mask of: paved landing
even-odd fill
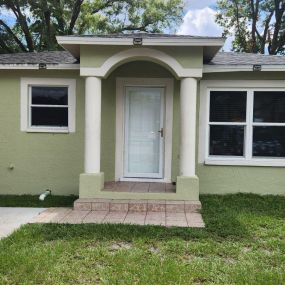
[[[66,223],[71,224],[92,223],[99,224],[97,223],[123,224],[146,225],[158,225],[170,227],[174,226],[177,227],[197,227],[201,228],[205,227],[201,214],[196,212],[188,213],[185,212],[181,213],[174,213],[165,211],[163,212],[153,212],[149,211],[145,212],[115,211],[94,211],[74,210],[70,208],[49,208],[33,219],[30,223]]]
[[[42,212],[46,210],[45,208],[26,208],[4,207],[0,207],[0,239],[5,237],[11,234],[14,230],[18,229],[21,225],[26,224],[36,217]]]
[[[105,182],[103,191],[120,192],[124,192],[145,193],[175,193],[176,191],[176,186],[171,183],[164,183],[154,182],[150,183],[146,182],[136,182],[120,181],[116,182],[112,181],[110,182]]]

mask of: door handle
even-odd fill
[[[158,132],[159,132],[161,137],[162,139],[164,135],[164,131],[162,127]]]

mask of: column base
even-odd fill
[[[184,197],[185,197],[185,200],[199,200],[199,178],[196,176],[178,176],[177,178],[176,187],[176,191],[177,195]]]
[[[85,174],[87,173],[80,174],[79,183],[79,198],[93,198],[95,197],[94,193],[101,191],[104,187],[104,174],[105,173],[101,172],[99,173]]]

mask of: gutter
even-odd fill
[[[285,71],[285,65],[235,65],[214,65],[207,64],[203,65],[203,73],[211,73],[240,72],[270,72],[275,71],[280,72]]]
[[[0,64],[0,70],[38,70],[42,69],[49,70],[80,70],[80,64],[48,64],[40,63],[38,64]]]

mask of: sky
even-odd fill
[[[186,0],[185,14],[183,20],[182,24],[180,26],[177,31],[178,34],[190,35],[207,36],[221,36],[223,30],[219,25],[215,23],[215,16],[216,12],[215,8],[216,4],[216,0]],[[225,44],[224,49],[226,51],[231,51],[231,46],[232,38],[228,38]]]
[[[215,23],[216,5],[216,0],[185,0],[185,12],[182,24],[178,28],[177,33],[187,35],[210,36],[222,36],[222,29],[219,25]],[[8,23],[15,20],[13,18],[9,12],[3,13],[3,10],[1,15]],[[226,42],[223,49],[225,51],[230,51],[233,38],[229,37]]]

